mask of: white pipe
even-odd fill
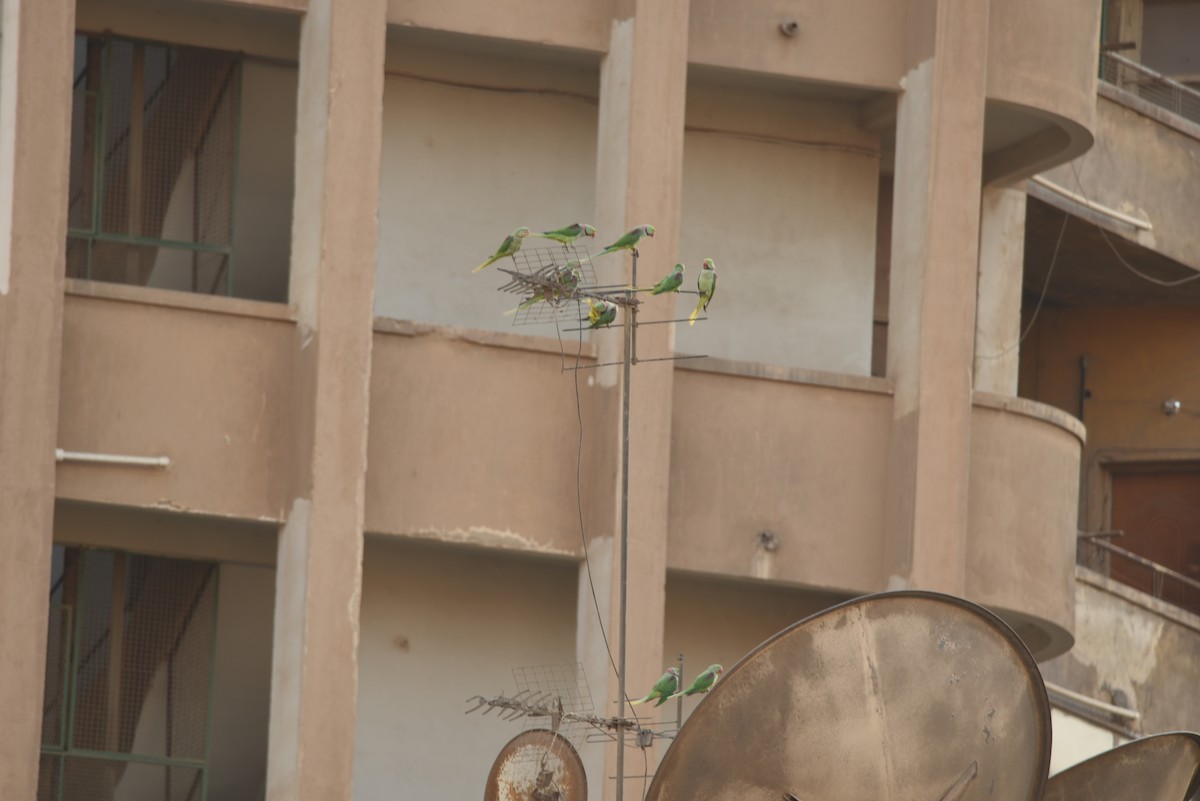
[[[1138,711],[1107,703],[1048,682],[1044,683],[1048,691],[1097,710],[1133,721],[1139,720],[1141,715]]]
[[[55,451],[55,457],[57,462],[69,461],[118,465],[163,468],[169,467],[171,463],[169,456],[134,456],[68,451],[57,447]]]
[[[1153,227],[1149,221],[1132,216],[1095,202],[1066,188],[1053,183],[1038,174],[1029,179],[1039,185],[1055,193],[1096,212],[1125,223],[1141,230],[1152,231]]]

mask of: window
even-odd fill
[[[56,546],[54,551],[38,801],[75,801],[124,798],[203,801],[207,792],[210,716],[214,663],[218,571],[215,563],[153,557],[103,550]]]
[[[67,276],[212,294],[231,294],[242,60],[238,53],[82,34],[76,36],[71,148],[67,259]]]

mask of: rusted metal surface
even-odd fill
[[[779,801],[789,796],[800,801],[991,801],[1040,801],[1049,765],[1050,719],[1048,702],[1038,669],[1023,644],[999,618],[967,601],[934,593],[902,592],[863,597],[833,608],[798,623],[770,639],[736,665],[696,709],[667,752],[648,792],[649,801],[700,801],[708,799]]]
[[[533,729],[524,732],[510,740],[499,753],[489,774],[484,794],[484,801],[586,801],[587,795],[586,777],[583,764],[576,750],[565,738],[545,729]]]
[[[1200,765],[1200,737],[1192,733],[1169,733],[1148,737],[1125,744],[1058,773],[1047,782],[1043,801],[1181,801],[1192,796],[1197,788]]]

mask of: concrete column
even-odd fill
[[[0,537],[4,554],[0,562],[0,710],[4,710],[4,725],[0,731],[0,799],[33,799],[37,794],[55,491],[55,461],[60,381],[75,0],[4,0],[2,39],[0,43]]]
[[[890,288],[887,374],[895,383],[892,437],[889,447],[888,534],[885,549],[885,580],[889,586],[910,586],[965,594],[967,505],[973,356],[988,16],[988,0],[932,0],[913,4],[910,14],[910,63],[898,109]]]
[[[1026,204],[1027,193],[1019,189],[988,187],[982,193],[975,346],[974,388],[978,390],[1013,396],[1017,395],[1019,360],[1019,340],[1021,332],[1021,310]]]
[[[295,452],[292,501],[286,524],[279,534],[267,797],[273,801],[350,799],[353,773],[368,411],[382,124],[383,69],[386,31],[386,0],[310,0],[301,32],[290,298],[298,307],[293,416]]]
[[[642,241],[638,282],[657,281],[678,259],[689,4],[687,0],[616,0],[611,27],[609,51],[602,62],[598,140],[596,221],[605,245],[639,224],[655,225],[656,237]],[[657,362],[633,367],[631,385],[629,472],[627,664],[626,694],[632,698],[644,693],[665,669],[662,655],[673,368],[669,363]],[[620,462],[616,474],[606,473],[605,483],[595,485],[616,507],[604,530],[594,530],[590,545],[593,573],[604,607],[605,625],[615,658],[619,658]],[[602,642],[589,592],[580,592],[578,648],[596,694],[603,693],[605,714],[631,714],[631,708],[618,706],[618,684]],[[607,453],[620,453],[622,376],[619,368],[604,368],[596,377],[609,402],[597,428],[612,447]],[[671,354],[673,347],[672,325],[653,325],[638,330],[636,352],[642,359]],[[594,758],[588,769],[594,793],[615,798],[616,746],[608,748],[602,765]],[[630,280],[631,256],[613,256],[601,258],[596,267],[602,283]],[[596,335],[602,362],[621,359],[624,335],[615,329]],[[641,307],[642,320],[666,320],[674,314],[674,296],[646,300]],[[642,774],[644,764],[636,748],[626,749],[626,774]],[[624,790],[633,798],[641,792],[642,778],[626,780]],[[688,280],[694,282],[700,265],[689,265]],[[658,748],[651,750],[649,770],[656,766]]]

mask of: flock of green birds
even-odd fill
[[[589,224],[576,223],[562,228],[533,234],[528,227],[521,227],[505,238],[495,253],[472,271],[477,273],[496,261],[513,256],[520,250],[524,238],[531,236],[553,240],[567,246],[582,236],[595,237],[596,229]],[[557,300],[560,295],[569,296],[582,280],[582,266],[578,259],[571,259],[558,271],[557,280],[559,287],[546,289],[522,302],[511,314],[540,302]],[[693,325],[701,311],[706,311],[716,289],[716,270],[712,259],[705,259],[697,281],[698,303],[689,317],[689,325]],[[643,237],[655,237],[655,227],[647,224],[636,227],[602,250],[598,255],[627,250],[637,255],[637,246]],[[615,320],[618,306],[607,300],[588,299],[588,328],[608,327]],[[682,284],[685,266],[678,262],[672,270],[653,287],[629,287],[635,291],[648,291],[651,295],[678,292]]]
[[[669,668],[660,678],[645,697],[629,702],[634,705],[657,699],[656,707],[660,706],[668,700],[684,696],[707,693],[715,683],[724,670],[721,664],[712,664],[702,673],[686,689],[678,690],[682,678],[680,670],[675,667]]]

